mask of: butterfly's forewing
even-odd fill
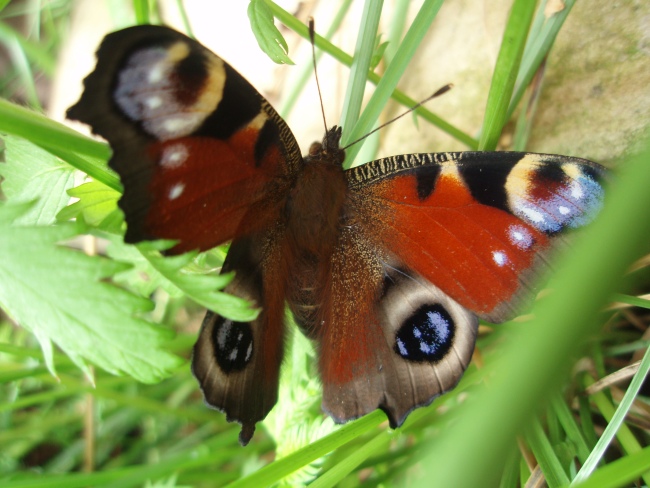
[[[264,227],[275,220],[278,207],[269,205],[268,198],[282,199],[283,193],[277,185],[289,181],[301,163],[301,157],[295,139],[284,122],[257,91],[225,62],[195,41],[169,28],[148,25],[129,28],[107,35],[97,53],[97,68],[85,79],[85,90],[81,98],[68,112],[68,117],[88,123],[95,132],[108,140],[113,151],[109,164],[119,174],[124,187],[124,193],[119,203],[127,222],[126,242],[165,238],[179,241],[170,253],[177,253],[195,249],[206,250],[233,238]],[[242,221],[252,205],[258,209],[258,218],[246,220],[254,229],[242,227]]]
[[[349,204],[333,263],[331,281],[325,296],[318,336],[321,342],[320,366],[324,385],[324,406],[339,422],[355,418],[380,407],[386,411],[393,427],[401,424],[410,410],[426,404],[455,385],[472,357],[478,317],[498,323],[513,317],[520,303],[536,292],[536,277],[547,265],[548,257],[567,231],[590,222],[602,205],[602,168],[588,161],[560,156],[514,153],[469,153],[413,154],[384,159],[351,169],[346,174],[350,187]]]
[[[521,300],[530,297],[535,278],[544,267],[549,253],[568,230],[582,226],[592,220],[602,206],[603,188],[601,184],[603,168],[589,161],[563,156],[505,152],[465,152],[408,155],[378,160],[347,172],[353,191],[367,209],[379,209],[384,218],[370,229],[376,241],[396,254],[399,260],[422,275],[479,317],[492,322],[501,322],[513,317]]]

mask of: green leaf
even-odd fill
[[[4,100],[0,98],[0,132],[15,135],[28,140],[60,158],[79,170],[117,190],[121,190],[121,184],[117,175],[107,167],[106,162],[110,155],[110,149],[107,144],[92,139],[77,132],[62,124],[47,118],[43,115]]]
[[[115,236],[107,236],[109,243],[106,250],[108,257],[118,262],[130,264],[128,268],[115,274],[113,280],[122,286],[139,294],[144,297],[150,296],[156,289],[161,288],[171,296],[175,298],[182,296],[182,292],[168,280],[162,276],[136,246],[124,243],[123,238],[120,234]]]
[[[93,180],[68,190],[68,195],[80,200],[62,209],[57,216],[58,221],[65,221],[82,216],[85,222],[90,225],[96,227],[106,220],[111,214],[117,210],[117,201],[122,194],[97,181]]]
[[[374,70],[376,68],[383,58],[386,50],[389,44],[387,41],[383,42],[380,42],[380,35],[377,38],[377,43],[378,43],[375,47],[370,63],[370,68]]]
[[[288,56],[288,45],[279,30],[275,27],[273,14],[269,8],[263,0],[251,0],[248,9],[248,14],[253,32],[261,49],[276,63],[293,65],[294,63]]]
[[[33,201],[40,197],[27,213],[22,215],[20,222],[24,224],[34,224],[45,225],[55,222],[57,213],[70,201],[65,191],[73,186],[74,180],[73,169],[62,161],[22,138],[10,136],[3,137],[6,146],[5,153],[6,162],[0,165],[0,176],[4,178],[2,185],[3,192],[6,197],[15,203]]]
[[[187,269],[191,264],[197,253],[193,252],[186,253],[179,256],[167,257],[161,256],[159,252],[159,241],[155,242],[143,242],[136,246],[149,263],[148,271],[157,281],[163,278],[168,282],[160,284],[174,297],[183,294],[205,307],[232,320],[241,321],[250,321],[257,317],[259,310],[251,307],[248,301],[219,291],[231,281],[233,273],[215,274],[214,272],[192,273]]]
[[[105,282],[107,278],[124,269],[125,265],[98,257],[92,257],[56,244],[76,236],[75,225],[39,226],[16,225],[29,210],[28,205],[1,204],[0,209],[0,254],[3,258],[0,262],[0,303],[3,309],[19,323],[33,332],[40,341],[49,369],[53,368],[51,341],[56,343],[78,366],[85,370],[85,359],[114,374],[125,373],[143,382],[155,382],[167,376],[183,362],[162,349],[163,342],[173,337],[173,332],[135,316],[153,308],[151,302]]]

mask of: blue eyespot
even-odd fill
[[[449,312],[440,304],[423,305],[401,325],[396,335],[394,350],[404,359],[416,362],[436,362],[442,359],[448,352],[452,345],[455,331],[455,324]]]
[[[243,370],[250,361],[253,353],[253,336],[250,324],[245,322],[236,322],[222,317],[218,317],[212,331],[212,339],[215,355],[215,359],[223,371],[227,373]]]

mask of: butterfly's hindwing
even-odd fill
[[[320,369],[324,387],[323,407],[337,422],[344,422],[380,408],[386,412],[392,427],[400,426],[410,411],[417,407],[429,404],[434,398],[455,386],[470,361],[475,341],[478,322],[475,316],[418,274],[401,266],[387,251],[377,246],[353,224],[343,230],[332,260],[330,288],[323,301],[321,320],[317,336],[320,347]]]
[[[228,421],[236,421],[242,424],[240,442],[245,446],[254,433],[256,423],[264,419],[277,401],[280,366],[283,355],[285,300],[284,280],[278,278],[282,261],[281,236],[283,231],[277,226],[273,232],[246,237],[233,242],[223,268],[224,272],[235,271],[235,277],[224,291],[263,306],[258,317],[250,322],[237,322],[210,312],[205,317],[193,354],[192,369],[202,389],[207,404],[226,413]]]

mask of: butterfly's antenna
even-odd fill
[[[324,105],[317,71],[317,67],[315,49],[315,34],[314,21],[313,17],[309,17],[308,21],[309,31],[310,40],[312,49],[312,56],[315,78],[317,86],[321,108],[322,115],[325,128],[326,133],[328,129],[325,117]]]
[[[342,150],[344,150],[361,141],[377,131],[396,121],[402,117],[412,112],[418,108],[432,99],[442,95],[448,91],[453,87],[453,84],[447,84],[442,87],[425,99],[421,101],[404,112],[390,120],[382,124],[373,130],[345,146]]]

